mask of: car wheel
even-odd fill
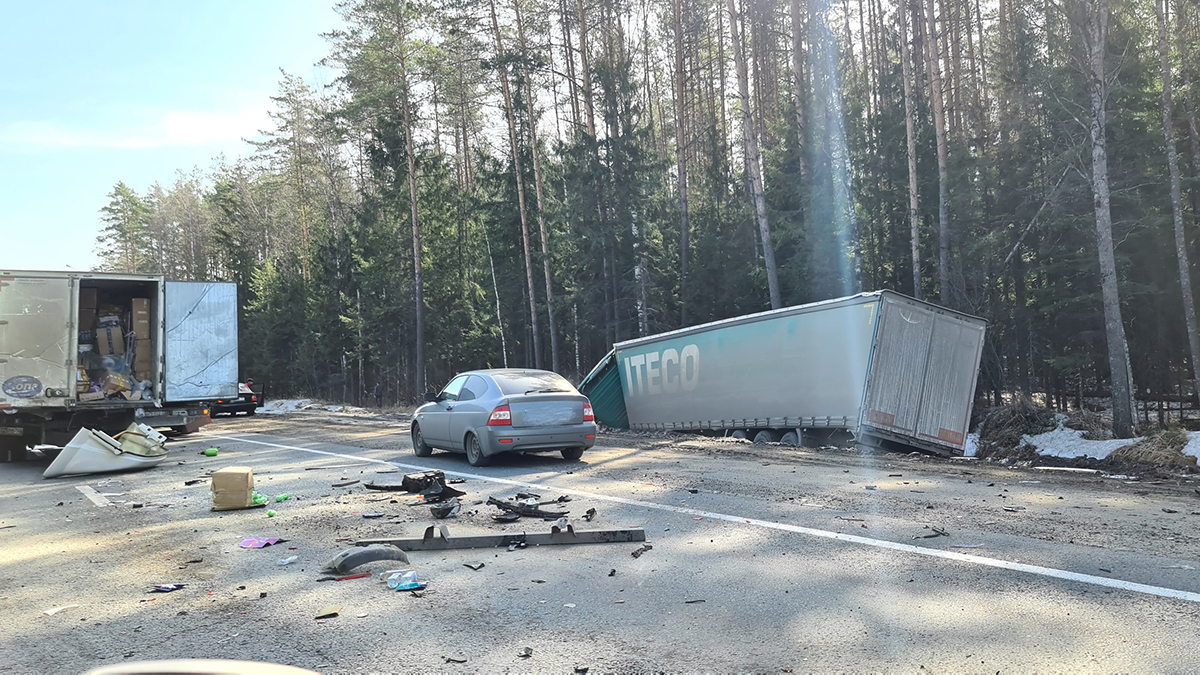
[[[429,457],[434,449],[425,442],[418,425],[413,424],[411,433],[413,450],[414,454],[419,457]]]
[[[797,432],[793,431],[789,431],[780,438],[780,443],[784,445],[793,446],[800,446],[800,441]]]
[[[755,435],[753,441],[756,444],[762,444],[776,442],[777,438],[774,432],[769,430],[762,430]]]
[[[490,458],[484,454],[480,443],[477,437],[473,434],[468,434],[465,440],[465,447],[468,461],[471,466],[478,467],[487,466],[490,462]]]
[[[247,416],[252,416],[256,414],[256,410],[255,408],[251,408],[246,411]]]
[[[576,448],[564,448],[560,451],[564,460],[575,461],[580,460],[584,452],[584,448],[574,447]]]

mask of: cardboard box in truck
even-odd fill
[[[132,316],[131,325],[131,329],[136,335],[138,340],[147,339],[151,336],[151,331],[150,301],[146,298],[133,298],[131,302],[131,312]]]
[[[125,353],[124,337],[119,326],[105,326],[97,329],[95,333],[96,341],[98,352],[102,355],[120,355]]]

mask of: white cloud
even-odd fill
[[[18,122],[0,128],[0,149],[136,149],[193,146],[238,140],[257,136],[259,131],[270,127],[266,107],[227,112],[205,112],[174,110],[146,117],[142,121],[117,127],[94,129],[82,129],[48,122]]]

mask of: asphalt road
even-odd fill
[[[194,436],[171,442],[172,456],[158,468],[134,474],[43,480],[37,464],[0,465],[0,529],[0,562],[0,672],[81,672],[95,666],[159,658],[231,657],[291,664],[323,672],[508,671],[593,672],[1016,671],[1188,672],[1200,669],[1196,638],[1200,615],[1200,498],[1194,481],[1135,481],[912,456],[758,446],[680,438],[606,437],[578,463],[551,456],[513,456],[475,470],[458,454],[413,457],[403,420],[299,415],[268,419],[221,420]],[[390,590],[376,578],[317,583],[319,565],[361,537],[416,536],[434,522],[449,522],[452,535],[547,530],[548,522],[497,524],[478,500],[510,497],[520,490],[538,492],[547,500],[566,494],[573,519],[594,507],[599,515],[581,528],[645,528],[652,549],[635,559],[633,543],[410,553],[412,567],[429,585],[422,597]],[[394,481],[418,466],[465,478],[466,508],[455,520],[436,521],[409,496],[366,491],[361,483]],[[261,493],[293,496],[264,510],[212,513],[207,482],[184,483],[231,465],[252,466]],[[237,547],[246,536],[280,536],[288,541],[257,551]],[[112,505],[95,506],[76,487],[90,486]],[[153,583],[187,584],[171,594],[147,594]],[[317,621],[318,609],[341,603],[339,617]],[[374,573],[399,565],[379,562],[363,568]],[[214,459],[199,454],[207,446],[221,449]],[[79,604],[48,617],[45,609]]]

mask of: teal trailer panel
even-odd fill
[[[596,419],[609,428],[628,429],[629,423],[614,352],[610,351],[590,373],[583,379],[578,388],[591,402]]]

